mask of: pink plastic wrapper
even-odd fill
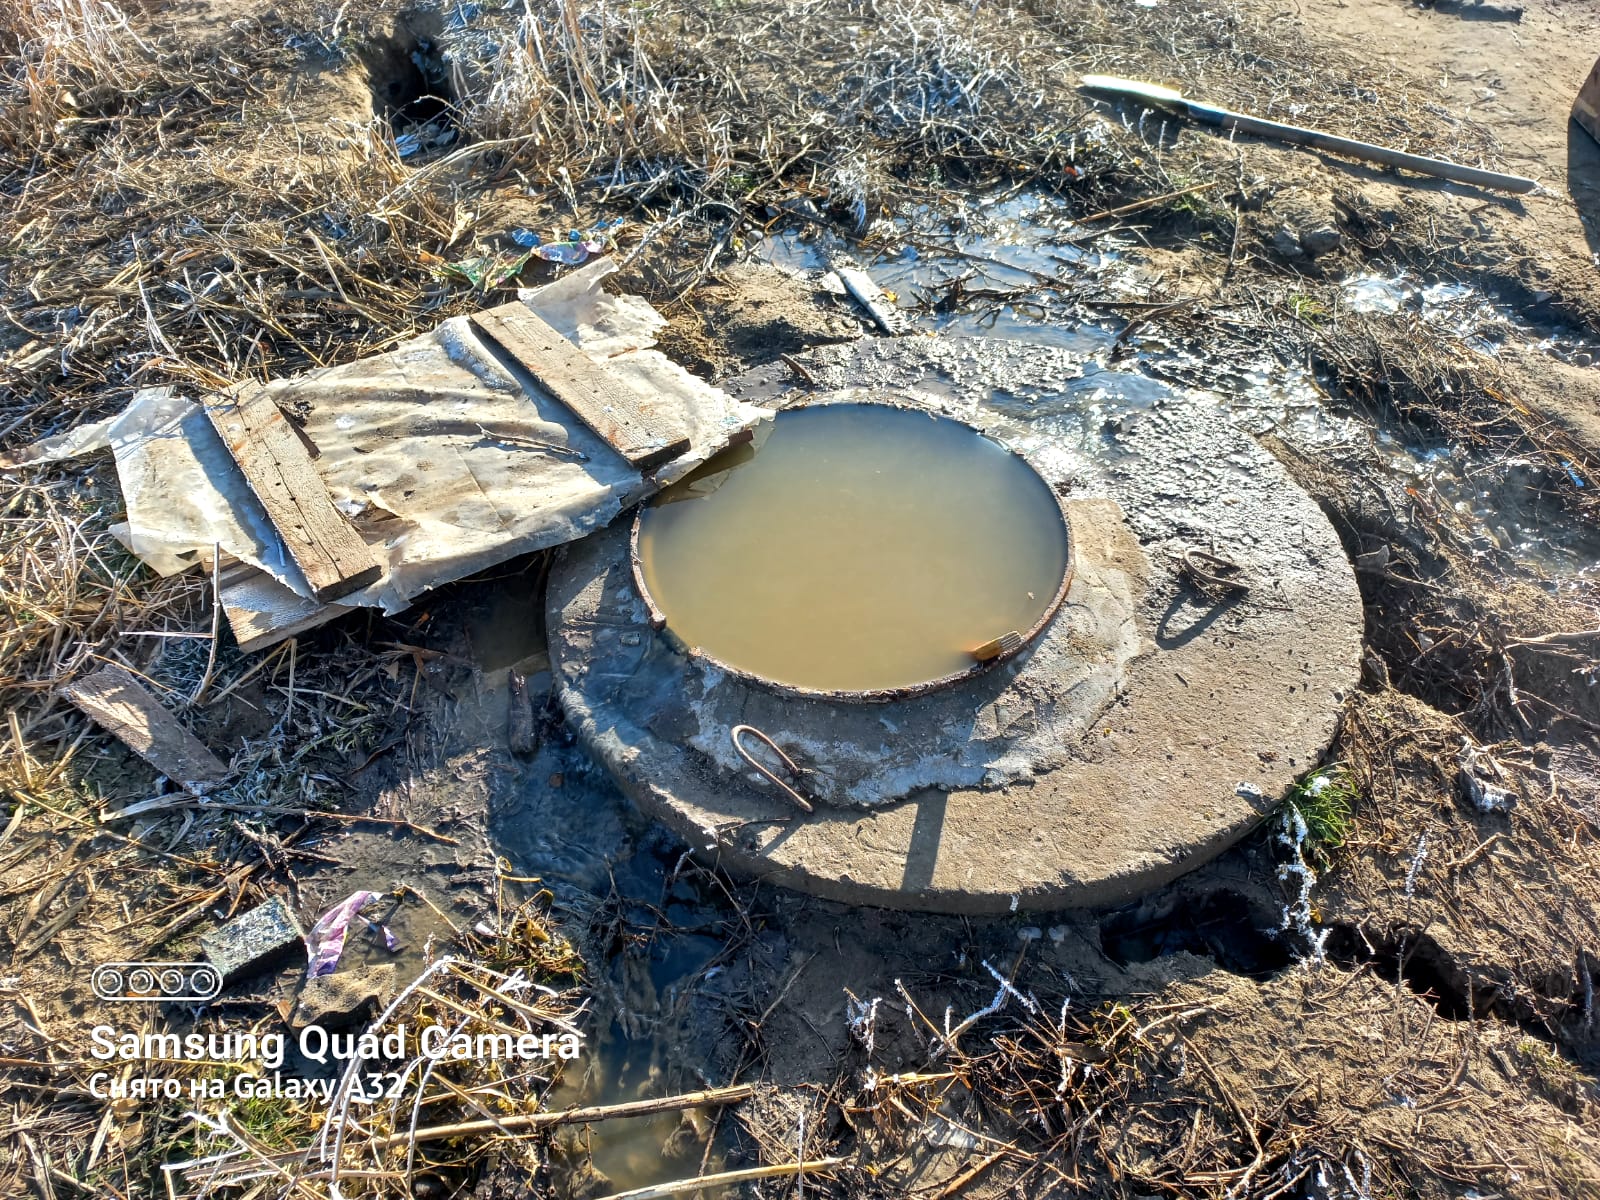
[[[309,959],[307,979],[331,973],[335,970],[343,951],[350,923],[362,907],[381,897],[381,893],[365,890],[358,890],[326,912],[319,918],[306,937]]]

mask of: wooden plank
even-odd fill
[[[286,547],[319,601],[331,601],[375,582],[383,571],[371,551],[334,504],[302,438],[261,387],[250,384],[233,395],[207,396],[203,407],[264,508]]]
[[[885,333],[891,336],[899,336],[907,331],[906,323],[887,297],[867,273],[849,266],[835,265],[834,271],[849,293],[854,298]]]
[[[1570,115],[1593,138],[1600,141],[1600,60],[1597,60],[1577,95]]]
[[[228,775],[228,768],[221,762],[143,687],[133,673],[113,664],[63,687],[63,694],[77,707],[165,775],[182,784],[217,782]]]
[[[242,563],[223,573],[221,595],[224,611],[241,652],[253,653],[331,621],[356,609],[340,604],[325,604],[299,596],[270,575]]]
[[[689,438],[675,424],[643,409],[637,396],[607,370],[518,301],[474,314],[470,319],[474,327],[532,376],[538,385],[575,414],[577,418],[635,468],[644,471],[677,457],[689,449]]]

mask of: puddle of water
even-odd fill
[[[606,1125],[574,1138],[596,1170],[610,1182],[607,1191],[650,1187],[698,1174],[704,1144],[712,1129],[708,1117],[698,1110],[639,1117]],[[572,1073],[546,1100],[550,1108],[562,1108],[574,1105],[613,1105],[661,1094],[658,1082],[665,1065],[657,1061],[662,1047],[655,1040],[630,1037],[615,1023],[602,1036],[589,1038],[586,1073]],[[722,1158],[714,1150],[706,1168],[713,1173],[721,1168]],[[726,1194],[726,1189],[706,1189],[707,1200]]]
[[[452,932],[449,920],[412,895],[399,900],[385,899],[368,906],[352,921],[344,952],[339,963],[339,970],[358,969],[388,963],[394,963],[402,980],[417,975],[438,952],[437,943],[448,940]],[[391,951],[384,936],[384,929],[395,939],[395,949]],[[433,896],[434,902],[440,905],[444,897]]]
[[[677,638],[738,669],[794,686],[825,690],[893,689],[963,672],[973,666],[972,650],[1009,632],[1027,633],[1049,610],[1067,566],[1067,540],[1057,500],[1028,464],[962,423],[887,406],[842,404],[793,409],[779,414],[760,452],[717,476],[718,486],[707,490],[705,479],[670,492],[644,515],[639,542],[644,581]]]
[[[1085,230],[1075,227],[1064,203],[1054,195],[1028,192],[981,198],[955,213],[925,205],[873,226],[865,243],[855,243],[826,228],[810,225],[767,233],[753,247],[759,258],[789,271],[821,277],[840,259],[862,265],[919,327],[935,332],[970,333],[1048,342],[1087,352],[1107,348],[1114,334],[1075,305],[1068,293],[1119,264],[1121,243],[1108,235],[1080,245]]]
[[[1451,526],[1460,537],[1487,552],[1499,552],[1561,584],[1573,585],[1600,578],[1600,531],[1574,522],[1566,510],[1551,473],[1539,464],[1522,459],[1488,461],[1459,447],[1444,446],[1422,451],[1380,433],[1375,442],[1388,468],[1425,498],[1437,519]]]
[[[1336,409],[1308,371],[1267,361],[1224,367],[1176,352],[1144,359],[1150,370],[1169,372],[1212,393],[1241,427],[1256,435],[1273,433],[1303,455],[1325,456],[1343,445],[1369,447],[1392,479],[1415,491],[1423,505],[1466,546],[1497,555],[1558,588],[1580,587],[1600,575],[1600,531],[1577,522],[1567,510],[1551,472],[1537,464],[1462,447],[1404,439]]]
[[[618,989],[629,991],[647,1012],[611,1013],[590,1036],[580,1070],[570,1070],[545,1102],[554,1109],[574,1105],[610,1105],[654,1097],[676,1089],[667,1082],[679,1074],[692,1053],[675,1039],[672,1007],[679,991],[693,986],[724,945],[720,938],[664,932],[651,937],[646,962],[618,960],[608,965],[613,975],[623,976]],[[595,1130],[583,1145],[592,1164],[617,1190],[646,1187],[697,1174],[713,1126],[707,1112],[688,1110],[613,1122]],[[709,1171],[721,1169],[723,1147],[714,1144],[707,1162]],[[694,914],[704,921],[706,915],[697,908]],[[700,1081],[686,1081],[685,1086],[700,1086]],[[708,1199],[723,1192],[707,1192]]]

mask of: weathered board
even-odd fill
[[[64,686],[63,694],[76,706],[169,778],[184,784],[214,782],[224,778],[229,770],[139,683],[136,675],[113,663],[88,676]]]
[[[206,412],[253,491],[261,501],[286,548],[319,601],[327,602],[349,594],[377,581],[383,570],[368,547],[334,504],[302,438],[260,386],[248,386],[233,394],[208,396],[204,403]]]
[[[540,387],[573,412],[578,419],[634,467],[644,472],[687,452],[691,443],[683,429],[642,408],[637,397],[607,370],[518,301],[471,315],[472,325],[531,375]]]
[[[325,623],[353,610],[350,606],[335,603],[327,604],[297,595],[273,577],[247,565],[237,563],[224,569],[220,579],[222,604],[241,652],[252,653]]]
[[[1571,114],[1573,119],[1596,140],[1600,140],[1600,60],[1597,60],[1577,95]]]
[[[835,265],[834,271],[850,295],[857,301],[884,333],[893,336],[899,336],[907,331],[905,322],[891,301],[866,272],[849,266]]]

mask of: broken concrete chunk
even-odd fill
[[[1276,255],[1284,259],[1295,259],[1303,256],[1304,252],[1300,239],[1296,231],[1286,225],[1281,225],[1271,236],[1269,244]]]
[[[304,933],[295,915],[281,899],[275,898],[201,938],[201,945],[206,957],[227,982],[252,974],[295,951],[303,953]]]
[[[347,970],[315,977],[306,981],[299,994],[291,1022],[295,1028],[317,1025],[330,1029],[349,1026],[377,1011],[394,997],[396,970],[394,964],[379,964],[367,968]]]

